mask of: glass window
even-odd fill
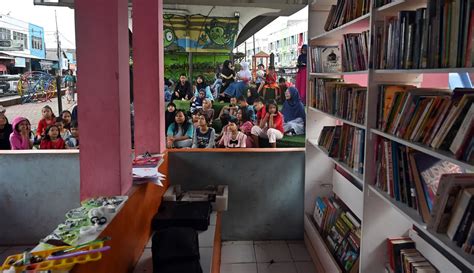
[[[33,49],[42,50],[43,48],[43,39],[39,37],[32,36],[32,47]]]
[[[11,31],[5,28],[0,28],[0,40],[10,40],[11,38]]]

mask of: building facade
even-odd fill
[[[0,74],[17,74],[32,70],[32,63],[34,68],[34,63],[44,59],[46,54],[45,47],[44,31],[43,27],[19,20],[9,16],[0,14]]]

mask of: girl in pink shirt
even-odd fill
[[[247,136],[246,141],[246,148],[250,148],[254,147],[253,138],[252,140],[251,134],[251,130],[253,126],[253,124],[249,115],[249,112],[247,107],[243,107],[238,110],[237,114],[237,118],[239,126],[239,130]]]
[[[30,137],[31,135],[31,126],[29,120],[23,117],[16,117],[13,121],[12,126],[13,124],[13,132],[11,133],[9,138],[12,150],[21,150],[32,149],[33,143]]]
[[[238,130],[237,120],[235,117],[231,117],[227,126],[227,129],[220,140],[219,145],[220,147],[231,148],[246,148],[246,142],[247,136],[243,133]]]

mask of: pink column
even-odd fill
[[[136,154],[141,154],[147,151],[151,153],[159,153],[163,152],[165,148],[164,108],[164,61],[163,38],[163,0],[133,0],[133,43],[134,107],[135,119],[134,123],[135,129],[135,150]]]
[[[78,75],[78,85],[79,119],[81,139],[80,162],[81,192],[81,199],[92,196],[124,194],[130,187],[132,182],[131,175],[131,140],[130,117],[129,70],[128,17],[128,0],[81,0],[75,2],[76,35],[77,45]]]

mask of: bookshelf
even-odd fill
[[[368,70],[352,72],[326,73],[314,73],[308,68],[308,98],[307,105],[305,203],[305,240],[317,268],[322,272],[344,272],[336,263],[315,226],[312,217],[315,197],[336,193],[359,218],[362,222],[362,236],[359,260],[359,272],[383,272],[387,262],[385,241],[388,237],[409,236],[415,241],[421,253],[442,272],[474,272],[474,256],[466,253],[445,235],[428,230],[418,211],[394,199],[390,195],[373,185],[376,177],[375,150],[377,138],[384,138],[430,156],[456,164],[468,172],[474,172],[474,165],[456,158],[451,152],[431,147],[417,142],[412,142],[382,131],[377,128],[377,109],[379,84],[409,84],[422,88],[425,78],[438,74],[459,73],[474,73],[474,68],[383,69],[373,69],[372,65]],[[389,16],[397,16],[400,11],[415,10],[427,6],[429,0],[398,0],[378,8],[371,7],[368,13],[329,31],[325,31],[324,26],[332,4],[336,6],[337,0],[310,0],[308,34],[310,47],[341,45],[344,34],[359,33],[369,30],[373,32],[375,22]],[[348,83],[355,83],[354,77],[360,77],[357,83],[367,88],[365,107],[365,124],[358,124],[312,107],[312,94],[314,90],[314,78],[341,78]],[[355,173],[347,164],[330,157],[326,149],[317,145],[323,126],[331,126],[345,124],[365,130],[364,163],[364,174]],[[336,166],[345,171],[356,183],[352,183],[334,170]],[[374,47],[370,45],[368,60],[376,53]],[[408,231],[415,227],[418,233]],[[361,77],[366,84],[361,84]]]

